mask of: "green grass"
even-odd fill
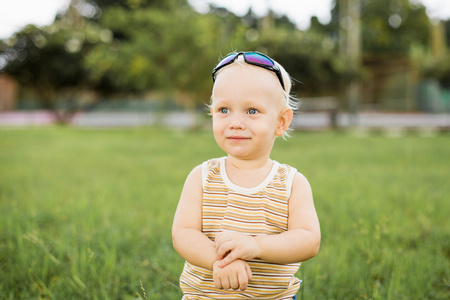
[[[153,128],[129,130],[83,130],[67,128],[48,128],[44,129],[0,129],[0,299],[159,299],[181,299],[178,281],[184,262],[173,249],[170,235],[173,216],[184,180],[191,169],[208,158],[222,156],[210,132],[180,132]],[[273,159],[293,165],[311,181],[322,230],[322,244],[318,256],[302,264],[298,276],[304,281],[298,295],[303,299],[450,299],[450,184],[450,144],[448,136],[426,138],[410,135],[396,140],[379,135],[360,138],[331,132],[309,133],[295,132],[289,141],[278,141],[273,152]]]

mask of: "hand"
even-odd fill
[[[219,261],[219,267],[224,267],[232,262],[237,259],[241,259],[246,261],[257,257],[259,247],[255,237],[235,232],[222,232],[217,235],[215,239],[215,243],[217,251],[217,258]]]
[[[236,260],[223,268],[219,266],[219,261],[216,261],[213,265],[213,277],[214,283],[216,288],[223,289],[231,289],[235,290],[239,289],[243,291],[247,288],[248,284],[252,277],[252,273],[248,263],[242,260]]]

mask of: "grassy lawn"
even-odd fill
[[[0,129],[0,299],[181,299],[178,281],[184,262],[173,249],[171,239],[172,219],[185,178],[192,168],[207,159],[224,155],[215,143],[210,132],[181,132],[153,128],[122,130],[85,130],[66,128],[46,128],[42,129]],[[313,189],[322,230],[322,244],[318,256],[302,264],[298,275],[303,281],[299,294],[301,299],[448,299],[450,295],[450,144],[448,135],[426,138],[411,135],[395,139],[377,135],[357,139],[343,133],[319,132],[295,132],[289,141],[277,141],[272,158],[293,165],[309,179]]]

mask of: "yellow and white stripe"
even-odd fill
[[[288,230],[288,201],[296,169],[284,164],[274,161],[271,172],[261,184],[253,188],[243,188],[232,183],[228,178],[225,167],[225,157],[210,160],[202,164],[203,173],[203,211],[202,230],[212,241],[220,231],[232,231],[252,235],[263,235],[278,234]],[[255,259],[248,262],[252,271],[253,277],[245,291],[223,290],[215,288],[212,275],[212,271],[198,267],[186,262],[179,282],[184,295],[183,299],[244,299],[248,298],[267,299],[291,299],[296,293],[300,285],[300,280],[294,276],[301,263],[287,264],[277,264]]]

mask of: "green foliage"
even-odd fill
[[[402,54],[406,56],[411,46],[418,45],[427,45],[429,42],[429,30],[430,22],[425,8],[422,4],[408,0],[363,0],[361,3],[361,34],[363,55],[383,55]],[[334,36],[339,34],[340,27],[351,26],[351,21],[347,20],[342,14],[341,10],[342,0],[335,0],[335,5],[331,11],[332,20],[326,27],[327,32]]]
[[[425,45],[429,42],[429,29],[430,23],[424,5],[413,4],[408,0],[365,0],[363,4],[361,19],[363,24],[361,34],[364,51],[369,54],[398,53],[407,54],[412,44],[416,44]]]
[[[263,31],[260,39],[256,43],[273,56],[281,65],[285,66],[288,72],[294,79],[294,93],[298,93],[303,96],[317,96],[334,94],[339,89],[342,82],[339,76],[343,74],[344,69],[339,68],[338,56],[336,54],[336,45],[328,38],[322,34],[314,31],[303,32],[299,31],[293,32],[290,30],[272,29]]]
[[[430,58],[426,59],[423,63],[422,72],[424,77],[433,78],[437,79],[441,87],[448,89],[450,89],[450,52],[434,58]]]
[[[85,22],[85,18],[78,14],[75,7],[71,6],[67,12],[65,18],[57,18],[53,24],[44,28],[38,28],[32,25],[27,26],[0,45],[0,57],[6,62],[1,67],[0,71],[5,72],[16,79],[22,86],[34,93],[34,97],[39,99],[45,109],[54,110],[62,108],[57,106],[58,100],[72,97],[74,92],[88,85],[87,71],[82,66],[85,56],[95,44],[110,40],[110,32],[91,22]]]
[[[185,0],[91,0],[91,2],[97,5],[102,9],[110,7],[119,7],[130,10],[151,7],[161,9],[172,9],[177,6],[179,7],[182,6],[186,8],[188,6],[188,2]]]
[[[66,128],[0,130],[0,295],[5,299],[144,299],[144,291],[148,299],[181,299],[178,282],[184,262],[173,249],[170,235],[172,220],[182,186],[189,171],[206,159],[223,155],[209,132],[181,132],[158,129],[112,130],[89,131]],[[340,133],[309,133],[295,132],[289,141],[278,140],[273,153],[273,159],[293,165],[308,178],[313,188],[316,206],[321,223],[322,243],[318,256],[302,264],[298,276],[304,280],[299,293],[301,299],[449,299],[450,251],[448,187],[448,136],[428,138],[411,136],[395,139],[379,136],[356,138]]]
[[[125,10],[118,7],[110,7],[105,12],[105,16],[101,20],[101,24],[112,31],[116,38],[110,45],[102,45],[90,52],[86,59],[85,66],[91,73],[93,79],[98,82],[110,80],[112,86],[121,91],[140,92],[157,89],[180,89],[188,92],[198,90],[199,84],[190,78],[199,78],[198,71],[204,71],[201,52],[199,48],[195,42],[201,34],[194,20],[194,12],[184,12],[180,10],[172,11],[162,11],[158,9],[150,8],[135,10]],[[203,78],[207,77],[202,73]]]
[[[17,33],[7,54],[12,60],[7,69],[9,73],[19,79],[22,84],[31,84],[45,88],[53,86],[55,88],[63,88],[72,85],[76,85],[80,83],[83,76],[82,70],[78,67],[82,58],[80,54],[67,52],[59,41],[67,37],[54,35],[33,26],[28,26],[22,31]]]
[[[335,0],[331,22],[325,25],[320,23],[314,16],[311,20],[311,27],[306,31],[298,30],[286,16],[280,16],[270,11],[267,16],[258,17],[250,9],[246,15],[239,17],[224,8],[212,6],[205,15],[194,11],[187,0],[113,0],[72,0],[69,10],[56,18],[54,24],[41,29],[30,26],[18,32],[10,39],[0,42],[0,71],[10,74],[25,86],[34,90],[46,107],[56,109],[57,99],[73,98],[73,94],[83,89],[97,92],[99,98],[112,98],[116,95],[141,95],[150,91],[156,91],[168,98],[180,98],[190,106],[194,103],[207,102],[211,89],[211,70],[221,56],[235,50],[257,50],[268,53],[285,66],[287,70],[300,84],[295,85],[293,92],[303,96],[337,95],[341,92],[349,77],[355,75],[348,67],[347,61],[339,55],[339,34],[342,26],[348,26],[339,10],[342,1]],[[363,0],[362,4],[361,21],[363,57],[400,55],[406,57],[414,46],[427,49],[429,42],[429,20],[422,5],[408,0]],[[428,74],[443,74],[439,68],[432,66]]]
[[[85,74],[80,66],[82,59],[82,53],[68,52],[61,41],[68,40],[73,33],[65,32],[60,32],[53,34],[33,26],[28,26],[20,32],[16,34],[14,38],[9,41],[11,46],[5,50],[6,58],[11,61],[6,68],[6,72],[17,79],[21,84],[26,85],[34,89],[37,95],[41,95],[43,102],[47,108],[51,108],[54,104],[54,96],[55,90],[69,88],[82,85]]]
[[[271,12],[268,17],[260,18],[255,16],[251,10],[241,18],[222,8],[212,6],[208,14],[198,14],[184,1],[97,1],[86,3],[80,0],[72,2],[71,10],[61,17],[49,28],[39,29],[42,33],[52,37],[60,55],[47,55],[46,48],[39,51],[39,55],[44,55],[63,70],[48,74],[45,64],[39,63],[35,65],[45,72],[40,78],[56,74],[56,78],[49,78],[46,82],[53,92],[60,87],[56,79],[71,83],[69,87],[84,87],[98,91],[103,96],[110,96],[119,93],[142,93],[152,90],[165,91],[172,94],[177,93],[189,94],[198,102],[205,102],[211,90],[210,72],[220,57],[234,50],[259,50],[268,52],[287,66],[289,72],[308,87],[305,93],[325,92],[336,87],[336,80],[332,80],[339,72],[330,53],[334,46],[323,49],[323,34],[319,32],[304,33],[296,29],[293,23],[284,16],[279,16]],[[24,72],[29,72],[30,62],[10,58],[5,70],[20,80],[25,80]],[[87,31],[92,32],[98,36],[96,40],[87,38]],[[37,80],[27,80],[32,85],[41,86]],[[71,42],[78,48],[73,51],[68,51]],[[81,26],[61,25],[68,21]],[[66,78],[64,71],[77,78]],[[71,62],[69,66],[59,61]],[[33,38],[32,34],[28,33],[29,39]]]

